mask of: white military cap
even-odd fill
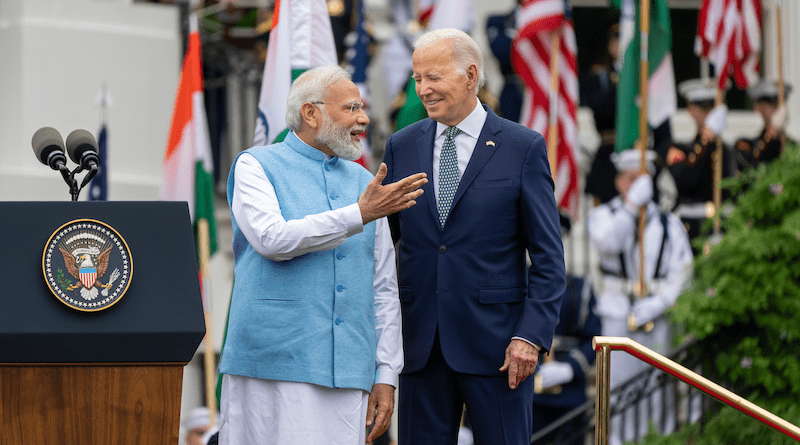
[[[760,100],[771,100],[776,101],[778,96],[778,85],[776,81],[770,79],[762,78],[759,81],[747,88],[747,94],[750,99],[755,101]],[[784,98],[791,92],[791,85],[784,81]]]
[[[614,164],[618,172],[628,171],[636,171],[640,169],[641,163],[641,154],[640,150],[631,148],[618,153],[611,154],[611,159]],[[655,161],[658,155],[652,150],[646,150],[645,155],[646,166],[650,175],[655,175]]]
[[[687,102],[694,103],[714,102],[716,95],[716,85],[714,81],[710,79],[705,79],[697,78],[683,81],[678,86],[679,93]]]

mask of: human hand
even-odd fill
[[[653,181],[649,174],[643,174],[633,181],[625,197],[625,201],[631,204],[637,208],[650,202],[653,196]]]
[[[366,440],[366,443],[370,443],[383,434],[388,429],[393,411],[394,407],[394,392],[395,388],[392,385],[375,383],[368,397],[368,408],[366,420],[366,424],[367,428],[372,427]]]
[[[574,371],[572,367],[569,363],[557,361],[551,361],[541,365],[539,369],[535,374],[539,376],[543,388],[548,388],[570,382],[574,377]]]
[[[668,166],[672,166],[682,161],[686,158],[686,154],[681,150],[674,146],[670,146],[667,155],[667,159],[666,161]]]
[[[381,185],[387,173],[387,164],[382,163],[376,175],[368,185],[358,202],[364,224],[411,207],[416,204],[415,200],[423,193],[422,186],[428,182],[426,173],[419,173],[409,176],[391,184]]]
[[[510,389],[515,389],[521,382],[535,371],[538,361],[539,351],[531,344],[525,341],[518,339],[512,339],[505,352],[505,360],[503,365],[500,369],[501,372],[508,371],[508,381]]]
[[[631,311],[635,319],[637,327],[645,324],[656,319],[667,309],[667,305],[657,296],[651,296],[639,300],[634,303]]]
[[[712,109],[710,113],[706,117],[704,123],[704,127],[710,130],[714,136],[719,136],[724,130],[726,126],[727,115],[728,109],[726,105],[722,104]]]
[[[773,114],[770,120],[771,126],[778,130],[782,130],[785,126],[787,117],[787,110],[785,105],[780,105]]]

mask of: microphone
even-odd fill
[[[71,132],[66,139],[66,148],[71,160],[86,170],[97,170],[99,161],[98,150],[98,145],[95,138],[89,131],[78,129]]]
[[[66,157],[64,153],[65,149],[63,140],[59,132],[51,127],[42,127],[33,134],[32,141],[32,148],[37,158],[40,162],[54,170],[59,170],[66,166]]]

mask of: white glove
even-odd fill
[[[632,310],[637,326],[643,325],[659,317],[667,309],[667,305],[657,296],[650,296],[637,301],[633,305]]]
[[[567,383],[571,381],[574,377],[574,372],[571,365],[568,363],[556,361],[551,361],[541,365],[537,373],[541,380],[542,387],[546,388]]]
[[[704,122],[704,126],[710,130],[715,136],[719,136],[723,132],[726,127],[727,114],[728,110],[727,105],[722,104],[715,107],[707,116]]]
[[[649,174],[644,174],[635,179],[625,196],[625,200],[633,205],[637,208],[650,202],[653,196],[653,181]]]
[[[771,118],[771,126],[778,130],[783,130],[786,122],[787,114],[786,106],[782,105],[774,112]]]
[[[205,445],[208,444],[208,443],[212,436],[218,432],[219,428],[215,426],[211,426],[203,435],[200,439],[201,443]]]

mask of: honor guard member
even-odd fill
[[[740,170],[768,163],[780,156],[782,149],[786,142],[786,136],[784,130],[787,114],[785,105],[778,107],[778,85],[774,80],[762,79],[747,89],[748,96],[753,102],[753,107],[762,117],[764,124],[763,129],[757,138],[751,139],[741,139],[736,142],[734,152]],[[791,85],[784,83],[784,100],[791,90]]]
[[[562,304],[551,352],[542,359],[543,363],[534,375],[534,434],[570,411],[586,402],[586,377],[594,363],[596,355],[592,345],[593,336],[601,335],[601,323],[596,311],[596,299],[590,282],[578,276],[568,276],[566,293],[562,299]],[[584,440],[583,434],[585,418],[577,417],[559,429],[562,439],[575,438],[564,444],[582,444]]]
[[[671,336],[668,319],[663,316],[665,310],[673,305],[691,276],[693,256],[684,226],[675,215],[665,212],[652,201],[653,183],[651,176],[655,170],[653,162],[657,154],[647,150],[647,174],[639,174],[641,153],[634,149],[613,155],[612,159],[619,173],[615,180],[619,195],[607,203],[592,209],[587,220],[587,230],[591,240],[598,253],[602,278],[601,287],[597,302],[597,311],[602,323],[603,336],[627,337],[660,354],[667,354]],[[629,355],[620,355],[611,362],[610,384],[613,389],[646,369],[646,364]],[[640,275],[638,227],[639,206],[646,205],[646,224],[644,234],[644,282],[646,290],[643,296],[637,296],[636,289]],[[660,403],[649,414],[643,402],[641,408],[645,420],[639,422],[641,436],[645,433],[648,425],[647,418],[660,419]],[[611,443],[621,443],[621,416],[616,416],[611,423]],[[626,441],[633,437],[633,418],[626,413]]]
[[[727,106],[714,107],[716,87],[712,80],[690,79],[678,85],[679,93],[687,101],[687,111],[695,122],[698,134],[690,144],[673,144],[668,149],[666,162],[674,179],[678,195],[678,204],[675,211],[686,226],[690,239],[696,238],[700,233],[700,227],[705,219],[714,215],[713,198],[713,154],[717,147],[716,138],[725,128],[727,116]],[[732,176],[734,172],[733,161],[729,148],[723,144],[723,167],[722,178]]]

